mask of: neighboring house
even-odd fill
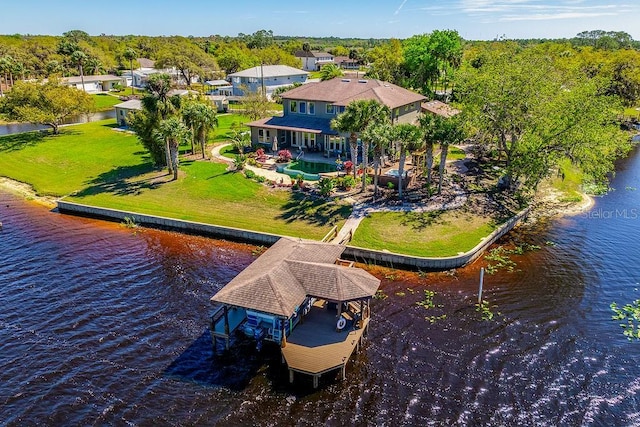
[[[270,98],[273,91],[279,87],[291,85],[296,82],[301,83],[305,83],[308,77],[308,72],[285,65],[262,65],[227,75],[231,80],[234,96],[245,96],[245,91],[252,92],[258,92],[264,87],[266,96]]]
[[[295,56],[301,60],[301,66],[303,70],[310,71],[318,71],[324,64],[334,63],[334,57],[329,53],[325,52],[313,51],[308,51],[300,50],[295,53]]]
[[[116,115],[116,120],[119,126],[123,127],[127,127],[126,118],[127,120],[127,115],[133,111],[137,111],[142,109],[141,101],[136,99],[132,99],[116,105],[114,107]]]
[[[258,120],[247,124],[251,130],[251,139],[253,144],[271,145],[275,136],[279,147],[290,147],[294,149],[306,151],[322,151],[326,157],[349,154],[348,134],[340,134],[331,128],[330,123],[334,117],[344,111],[349,103],[356,100],[374,99],[390,108],[392,123],[415,123],[421,110],[421,103],[427,99],[423,96],[385,81],[336,78],[331,80],[303,85],[282,94],[284,115]]]
[[[437,100],[434,100],[423,103],[421,107],[423,112],[426,112],[437,115],[447,118],[453,117],[461,112],[460,110],[456,109],[445,103]]]
[[[228,112],[229,106],[229,101],[227,97],[223,95],[206,95],[206,97],[212,104],[216,106],[217,110],[218,113],[224,112],[224,113]]]
[[[140,88],[144,88],[147,86],[149,77],[153,74],[161,73],[170,75],[173,81],[182,80],[174,68],[160,69],[155,69],[155,62],[146,58],[138,58],[137,60],[140,65],[140,68],[133,70],[133,76],[130,70],[126,70],[122,72],[122,76],[126,78],[126,86],[132,86]]]
[[[334,62],[339,68],[347,70],[358,70],[360,67],[360,63],[358,60],[352,59],[346,56],[337,56],[334,58]]]
[[[82,81],[84,80],[84,91],[91,93],[114,90],[115,85],[126,86],[126,82],[125,78],[113,75],[88,75],[83,77],[79,76],[67,77],[61,80],[62,83],[76,88],[83,91],[83,85]]]
[[[233,86],[226,80],[213,80],[209,81],[205,81],[206,94],[211,95],[229,96],[233,96]]]

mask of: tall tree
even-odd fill
[[[203,159],[206,158],[205,153],[206,144],[209,131],[215,128],[218,124],[216,109],[210,104],[197,101],[192,101],[185,104],[182,109],[182,114],[183,120],[187,126],[191,129],[193,138],[192,141],[196,141],[200,144]],[[194,144],[192,143],[192,154],[195,154]]]
[[[616,118],[621,110],[618,102],[615,98],[604,96],[603,82],[572,69],[558,69],[547,56],[537,54],[530,49],[512,48],[511,52],[490,56],[479,68],[467,67],[460,77],[458,94],[484,142],[496,148],[505,161],[504,185],[509,187],[518,182],[530,189],[535,189],[541,180],[551,172],[561,159],[568,159],[577,164],[595,180],[602,181],[613,167],[614,159],[629,148],[629,141],[616,123]]]
[[[137,58],[137,52],[132,48],[129,47],[124,50],[123,54],[123,58],[129,61],[131,77],[131,93],[133,96],[134,92],[133,82],[134,82],[133,60]]]
[[[177,181],[178,175],[178,166],[179,144],[188,142],[190,132],[186,126],[179,118],[174,116],[161,121],[154,133],[156,138],[161,142],[165,142],[165,149],[168,155],[168,159],[167,164],[169,173],[173,173],[173,179]]]
[[[399,177],[398,186],[398,195],[401,200],[403,198],[404,176],[404,169],[407,153],[416,150],[419,146],[422,139],[422,134],[420,128],[415,125],[407,123],[392,125],[390,138],[393,145],[395,145],[399,155],[399,164],[398,173]]]
[[[47,83],[37,82],[17,82],[13,88],[0,101],[0,110],[12,120],[50,126],[54,134],[58,134],[60,125],[67,119],[82,114],[90,112],[93,107],[93,99],[84,92],[68,86],[62,85],[55,79],[50,79]]]
[[[356,164],[357,158],[358,136],[370,125],[374,123],[383,123],[390,120],[390,111],[388,107],[375,100],[356,100],[347,105],[346,110],[331,121],[331,127],[336,130],[342,133],[348,133],[352,161]],[[362,140],[363,163],[362,192],[366,189],[368,155],[368,141]],[[356,167],[354,167],[354,178],[357,174]]]
[[[368,140],[373,147],[374,163],[374,198],[378,198],[379,190],[378,183],[381,170],[381,165],[383,154],[386,148],[390,146],[392,138],[391,129],[391,125],[388,121],[381,123],[375,123],[367,127],[362,133],[362,138]]]

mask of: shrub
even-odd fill
[[[344,189],[349,190],[355,186],[356,182],[355,178],[351,175],[347,175],[343,177],[343,185]]]
[[[345,162],[344,163],[344,167],[346,174],[350,174],[352,172],[353,168],[354,165],[352,161],[347,161]]]
[[[276,161],[279,163],[283,163],[288,162],[292,159],[292,155],[290,151],[285,149],[278,151],[278,158]]]
[[[245,170],[244,173],[246,177],[246,178],[251,179],[255,178],[256,176],[255,172],[251,170]]]
[[[264,176],[260,175],[256,175],[255,180],[259,183],[263,183],[267,180],[266,179]]]
[[[246,162],[246,156],[244,155],[236,155],[234,159],[234,165],[236,170],[243,170]]]
[[[321,178],[318,182],[318,187],[320,195],[325,196],[329,196],[334,188],[335,184],[334,180],[330,178]]]
[[[266,160],[266,156],[263,148],[258,148],[256,151],[255,156],[256,154],[256,159],[259,161],[264,161]]]
[[[387,187],[389,190],[393,190],[395,187],[393,183],[394,182],[389,182],[387,183]]]

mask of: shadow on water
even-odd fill
[[[282,207],[283,213],[277,217],[290,223],[298,221],[303,221],[309,224],[325,226],[323,225],[333,224],[338,221],[348,219],[352,209],[351,206],[327,203],[324,199],[312,197],[304,193],[298,192],[292,192],[289,201]]]
[[[338,381],[337,371],[324,374],[320,377],[319,389],[312,389],[312,376],[296,374],[294,383],[290,384],[288,380],[288,370],[286,364],[282,363],[281,354],[279,346],[272,343],[265,343],[261,351],[256,350],[255,341],[239,336],[232,336],[229,350],[220,354],[214,354],[210,332],[208,327],[194,342],[165,369],[164,376],[182,381],[193,382],[205,387],[229,389],[235,391],[244,391],[256,387],[265,387],[278,393],[293,394],[298,397],[308,396],[322,390]]]

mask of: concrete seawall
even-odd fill
[[[129,217],[135,224],[157,228],[169,229],[194,234],[200,234],[229,239],[230,240],[269,245],[273,244],[283,236],[273,234],[250,231],[231,227],[227,227],[189,221],[156,216],[80,204],[59,200],[57,202],[58,210],[63,213],[109,220],[122,221]]]
[[[343,255],[358,262],[389,266],[392,267],[408,267],[413,269],[434,270],[445,270],[462,267],[476,260],[488,247],[515,227],[529,212],[529,207],[519,213],[503,224],[468,252],[456,256],[435,258],[414,256],[395,253],[348,246]]]
[[[85,205],[59,200],[57,203],[59,212],[75,215],[117,221],[123,221],[129,217],[135,224],[157,228],[168,229],[194,234],[199,234],[257,244],[271,245],[283,236],[279,235],[188,221],[99,207]],[[348,246],[342,256],[359,262],[373,264],[429,270],[444,270],[461,267],[472,262],[480,256],[485,249],[507,233],[523,218],[530,212],[527,208],[505,223],[484,239],[470,251],[456,256],[439,258],[419,257]]]

